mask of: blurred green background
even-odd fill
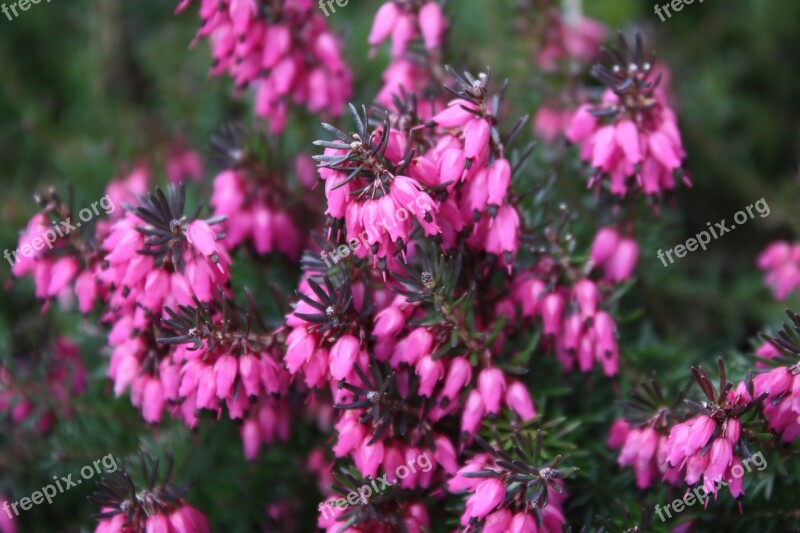
[[[782,304],[772,300],[754,260],[767,243],[799,234],[796,213],[800,135],[800,55],[800,3],[783,0],[734,0],[693,3],[663,23],[653,12],[653,3],[640,0],[590,0],[584,5],[586,14],[628,35],[638,28],[672,71],[672,86],[694,188],[681,188],[673,206],[665,206],[659,218],[642,208],[637,234],[641,249],[637,287],[627,294],[624,308],[638,318],[627,325],[622,339],[623,383],[654,369],[672,376],[688,376],[688,365],[750,348],[755,333],[781,320],[784,305],[799,307],[795,297]],[[179,135],[205,153],[209,137],[230,120],[250,120],[250,101],[231,99],[231,81],[226,78],[208,78],[209,55],[206,42],[188,48],[198,24],[196,6],[173,18],[174,3],[167,0],[73,0],[38,4],[12,21],[0,17],[0,248],[14,249],[18,232],[37,209],[31,194],[44,186],[72,184],[84,201],[99,199],[106,183],[143,156],[159,161],[169,141]],[[111,451],[123,457],[140,443],[167,442],[178,458],[182,477],[199,479],[190,499],[228,532],[264,527],[265,494],[293,486],[297,494],[314,494],[314,480],[300,479],[285,467],[284,456],[275,450],[250,466],[244,463],[234,425],[221,423],[193,434],[174,424],[160,430],[147,429],[125,397],[116,400],[103,382],[102,334],[87,335],[83,320],[59,315],[51,318],[83,346],[95,387],[79,407],[75,422],[59,429],[48,441],[23,443],[25,461],[9,461],[12,446],[0,436],[0,491],[14,490],[15,497],[27,496],[55,474],[64,475]],[[511,37],[516,15],[516,0],[451,0],[446,10],[452,22],[448,60],[458,66],[491,67],[496,76],[510,78],[512,111],[531,114],[542,101],[530,80],[541,75],[525,45]],[[354,0],[327,19],[345,38],[345,56],[355,71],[355,103],[367,103],[376,92],[387,57],[385,51],[374,61],[367,61],[366,36],[379,1]],[[22,531],[74,530],[92,527],[91,506],[84,500],[90,488],[85,485],[25,514]],[[763,197],[772,210],[768,218],[757,218],[665,269],[654,252],[672,247]],[[3,292],[0,307],[0,348],[7,356],[9,335],[24,319],[38,321],[39,305],[32,298],[31,284],[24,281]],[[314,118],[298,114],[285,146],[287,155],[309,150],[316,131]],[[556,193],[594,203],[578,166],[572,165],[556,177]],[[609,499],[602,472],[617,471],[610,452],[606,464],[579,486],[585,498]],[[587,247],[597,219],[575,230]],[[592,505],[586,503],[572,522],[592,521]],[[597,402],[598,398],[575,399],[575,409]],[[233,480],[214,472],[249,473]],[[108,403],[98,412],[97,397]]]

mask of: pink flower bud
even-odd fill
[[[476,433],[481,424],[485,409],[481,395],[477,390],[472,390],[468,395],[462,416],[462,424],[461,428],[462,432],[467,433],[471,435]]]
[[[157,378],[147,376],[143,391],[142,404],[142,415],[145,421],[149,423],[158,423],[161,418],[165,402],[162,384]]]
[[[618,419],[611,426],[609,438],[607,442],[607,447],[614,449],[618,448],[623,445],[627,438],[630,431],[628,424],[623,419]]]
[[[379,467],[383,461],[385,448],[383,442],[379,440],[370,445],[368,444],[369,440],[365,439],[357,449],[354,454],[354,462],[361,473],[368,476],[376,476],[378,472]]]
[[[474,109],[474,105],[466,101],[459,100],[459,102],[464,102],[457,105],[449,105],[431,119],[438,127],[447,129],[452,128],[456,128],[464,126],[477,116],[463,108]]]
[[[639,134],[636,126],[631,120],[627,119],[619,122],[616,126],[616,139],[617,143],[622,149],[626,157],[631,164],[635,164],[640,162],[642,158],[639,142]]]
[[[584,278],[577,282],[573,289],[574,296],[578,303],[581,315],[584,317],[591,317],[595,314],[600,296],[599,292],[595,283],[588,279]]]
[[[535,409],[529,391],[521,382],[515,381],[507,389],[505,397],[505,402],[508,407],[516,413],[524,421],[528,421],[536,416]]]
[[[479,118],[475,118],[466,124],[464,131],[464,154],[467,159],[475,159],[487,145],[489,141],[491,128],[490,124],[485,119]]]
[[[261,443],[261,435],[259,426],[256,420],[247,418],[243,423],[240,430],[244,448],[244,458],[251,461],[257,459]]]
[[[709,463],[704,473],[704,484],[721,479],[728,469],[731,463],[733,456],[731,442],[725,438],[718,438],[714,440],[709,453]]]
[[[558,293],[550,293],[542,299],[540,309],[541,314],[544,327],[544,331],[545,335],[558,335],[561,330],[562,321],[562,317],[564,309],[564,301],[562,296]]]
[[[595,135],[591,163],[593,167],[608,171],[610,168],[610,163],[617,148],[615,136],[615,129],[613,125],[608,125],[600,128]]]
[[[709,417],[702,415],[695,419],[691,426],[691,431],[685,443],[684,451],[687,456],[692,455],[697,452],[706,445],[716,429],[716,422]]]
[[[429,50],[433,50],[438,49],[441,45],[442,35],[446,27],[446,22],[440,4],[435,1],[429,1],[419,10],[419,23],[425,46]]]
[[[169,518],[173,533],[210,533],[209,525],[205,516],[196,509],[188,505],[184,505],[172,513]]]
[[[468,360],[462,357],[455,357],[450,361],[447,375],[442,392],[442,395],[453,401],[459,394],[470,382],[472,378],[472,368]]]
[[[483,533],[505,533],[509,530],[512,518],[512,515],[510,511],[506,509],[501,509],[487,516],[485,522],[483,529]]]
[[[405,52],[409,43],[415,36],[414,20],[411,15],[403,14],[399,14],[392,30],[392,48],[391,53],[392,57],[397,58],[401,57]]]
[[[634,240],[629,238],[625,238],[620,241],[613,255],[607,264],[605,272],[607,278],[613,282],[618,282],[626,280],[630,278],[638,260],[638,246]]]
[[[566,134],[568,139],[573,143],[581,141],[590,136],[594,131],[596,127],[598,119],[590,113],[591,105],[581,105],[574,115]]]
[[[246,396],[258,396],[260,391],[259,382],[260,375],[258,359],[253,354],[244,354],[238,358],[239,373]]]
[[[400,10],[393,0],[389,0],[380,7],[376,13],[368,39],[368,43],[373,47],[379,45],[391,34],[400,13]]]
[[[511,180],[511,168],[509,162],[504,158],[495,161],[494,165],[490,167],[488,179],[488,203],[494,205],[502,205]]]
[[[730,418],[726,420],[725,425],[724,437],[730,441],[734,445],[739,441],[741,429],[741,421],[737,418]]]
[[[487,368],[480,373],[478,379],[478,387],[486,412],[496,414],[500,412],[500,404],[503,393],[506,389],[506,385],[505,378],[502,371],[496,368]]]
[[[444,372],[442,362],[434,359],[428,354],[419,359],[416,365],[415,374],[420,377],[420,381],[418,393],[422,396],[428,397],[432,396],[433,389],[437,382],[443,377]]]
[[[75,289],[79,304],[79,308],[82,313],[88,313],[92,310],[97,294],[97,280],[95,274],[89,270],[85,270],[76,278]]]
[[[685,479],[686,483],[691,484],[697,483],[708,466],[708,463],[710,455],[708,454],[702,455],[697,453],[688,457],[686,464],[686,472]]]
[[[186,236],[187,240],[202,254],[208,256],[212,255],[217,251],[216,242],[216,236],[212,228],[205,221],[195,220],[188,225]]]
[[[237,375],[237,359],[230,355],[224,355],[218,358],[214,366],[214,373],[216,384],[216,393],[218,398],[226,398],[231,394],[234,382]]]
[[[593,262],[597,265],[602,265],[613,256],[619,243],[620,238],[618,233],[615,229],[608,227],[603,227],[597,234],[593,242],[590,255]]]
[[[457,458],[458,456],[450,440],[445,435],[437,435],[435,438],[435,445],[434,458],[436,463],[442,467],[447,474],[452,475],[458,471],[458,463]]]
[[[489,478],[479,483],[474,494],[469,499],[472,503],[470,516],[482,519],[501,504],[505,497],[505,486],[499,479],[493,478]]]
[[[334,379],[339,380],[343,379],[351,372],[359,352],[359,341],[353,335],[345,334],[335,343],[330,352],[330,371]]]

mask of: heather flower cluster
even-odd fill
[[[22,345],[14,347],[22,353],[17,353],[11,368],[0,367],[0,422],[7,418],[13,429],[27,426],[42,434],[48,434],[60,418],[69,418],[72,413],[71,399],[86,392],[86,369],[80,357],[77,346],[65,338],[59,338],[36,349]],[[44,376],[36,375],[35,370],[40,365],[46,369]]]
[[[327,20],[319,14],[313,0],[283,0],[276,2],[265,2],[261,0],[200,0],[201,25],[195,40],[208,39],[213,59],[211,74],[216,76],[226,74],[232,78],[237,91],[252,90],[255,95],[255,115],[268,119],[272,133],[279,133],[284,130],[291,104],[303,105],[310,113],[323,113],[333,116],[340,115],[352,91],[352,75],[341,54],[339,39],[329,30]],[[180,13],[192,5],[192,0],[181,0],[176,12]]]
[[[608,177],[610,193],[624,197],[629,191],[640,191],[647,195],[661,196],[674,188],[676,175],[689,182],[683,167],[684,152],[675,114],[668,104],[665,91],[661,84],[662,75],[657,72],[653,59],[645,59],[641,38],[637,37],[635,48],[631,50],[621,37],[621,47],[610,52],[614,62],[611,67],[596,65],[592,70],[593,75],[607,87],[598,105],[584,104],[576,112],[566,133],[568,140],[579,145],[581,159],[590,164],[594,172],[589,182],[589,188],[599,186]]]
[[[441,59],[445,34],[449,25],[440,3],[435,0],[390,0],[382,5],[376,13],[368,39],[372,57],[384,42],[390,41],[390,62],[382,75],[383,85],[375,99],[377,103],[397,112],[412,111],[420,118],[428,120],[443,103],[439,96],[438,84],[442,79],[443,73]],[[414,102],[411,108],[407,107],[409,97]]]

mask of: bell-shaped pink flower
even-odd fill
[[[595,283],[588,279],[584,278],[577,282],[573,289],[574,298],[577,300],[581,315],[584,317],[591,317],[595,314],[600,296],[599,292]]]
[[[608,262],[605,270],[606,276],[610,281],[615,282],[625,281],[630,278],[638,260],[638,246],[634,240],[629,238],[621,239],[613,255]]]
[[[501,504],[505,497],[505,486],[501,480],[494,478],[488,478],[478,484],[474,494],[469,498],[468,503],[472,502],[470,512],[470,516],[482,519]]]
[[[478,391],[473,389],[469,394],[463,411],[461,428],[462,432],[472,435],[477,431],[480,426],[485,411],[485,407],[481,395]]]
[[[396,3],[390,0],[384,3],[378,10],[375,16],[371,30],[368,39],[368,43],[373,47],[378,46],[391,34],[400,14],[400,10]]]
[[[419,12],[419,23],[425,47],[429,50],[436,50],[441,46],[442,36],[446,27],[446,21],[443,14],[441,6],[437,1],[431,0],[422,6]]]
[[[441,361],[433,359],[429,354],[419,359],[416,364],[415,373],[420,379],[419,389],[418,392],[421,396],[430,397],[432,396],[433,389],[437,382],[443,377],[444,371]]]
[[[481,371],[478,377],[478,388],[486,410],[489,413],[496,414],[500,412],[500,405],[503,394],[506,389],[506,382],[503,372],[497,368],[488,368]]]
[[[561,330],[563,310],[565,305],[563,297],[559,293],[553,292],[544,297],[541,302],[540,311],[544,327],[544,331],[545,335],[558,335]]]
[[[330,369],[332,377],[337,380],[344,379],[351,371],[360,351],[359,341],[353,335],[345,334],[332,347],[330,353]]]
[[[442,395],[453,401],[465,387],[469,384],[472,379],[472,367],[468,360],[463,357],[455,357],[450,360],[448,371],[442,391]]]
[[[491,127],[488,121],[482,118],[475,118],[466,124],[464,128],[464,154],[467,159],[475,159],[488,144],[490,136]]]
[[[508,388],[505,395],[505,404],[512,410],[524,421],[528,421],[536,416],[535,409],[527,387],[526,388],[522,382],[514,381]]]
[[[614,255],[620,240],[619,234],[614,228],[604,227],[596,235],[592,245],[590,255],[593,262],[598,265],[604,264]]]

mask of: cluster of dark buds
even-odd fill
[[[209,528],[206,518],[198,511],[186,503],[183,498],[188,490],[188,484],[173,485],[171,479],[173,462],[171,455],[166,457],[166,470],[163,480],[159,482],[159,458],[147,458],[144,453],[140,453],[140,466],[145,488],[138,491],[130,473],[123,467],[105,476],[98,482],[96,491],[89,497],[89,501],[100,507],[101,512],[94,516],[100,521],[98,529],[129,532],[148,531],[193,531],[201,533],[208,532]]]
[[[149,226],[137,226],[136,230],[143,235],[145,248],[138,250],[140,254],[152,256],[160,263],[168,260],[182,272],[185,258],[185,249],[184,242],[188,239],[207,256],[214,263],[219,263],[220,259],[218,252],[214,251],[214,242],[223,239],[225,235],[215,234],[209,239],[208,227],[225,221],[226,217],[215,217],[202,221],[196,220],[204,205],[200,202],[191,215],[184,214],[185,200],[185,190],[183,184],[176,186],[170,185],[166,194],[157,186],[155,191],[140,199],[142,204],[132,209],[132,213],[147,223]]]

